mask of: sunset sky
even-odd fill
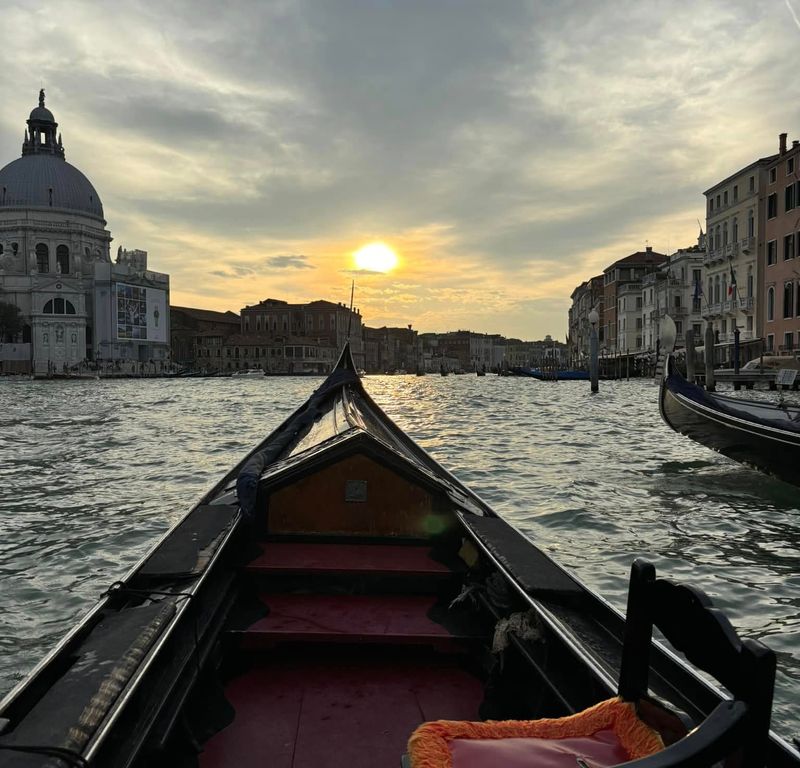
[[[356,278],[356,303],[370,326],[407,324],[423,332],[463,329],[536,339],[548,334],[565,339],[570,294],[576,285],[647,243],[665,253],[694,243],[704,214],[703,190],[759,157],[777,151],[779,132],[800,139],[800,0],[677,2],[524,2],[513,0],[324,0],[140,2],[0,2],[2,84],[0,88],[0,166],[19,157],[25,122],[42,85],[63,136],[67,161],[81,169],[97,187],[116,246],[148,250],[150,268],[170,273],[172,304],[233,311],[263,299],[349,301],[350,280]],[[383,242],[398,255],[397,266],[385,274],[356,269],[353,253],[370,242]]]

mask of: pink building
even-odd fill
[[[800,151],[800,142],[794,140],[791,147],[787,147],[787,133],[780,135],[779,152],[767,169],[766,212],[764,262],[763,327],[767,350],[785,353],[793,353],[800,349],[800,258]]]

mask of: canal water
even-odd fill
[[[741,466],[676,435],[659,420],[656,388],[649,380],[602,382],[600,394],[591,397],[588,382],[545,383],[530,379],[466,376],[368,376],[363,382],[372,396],[405,431],[523,532],[623,611],[631,559],[641,554],[654,560],[659,573],[700,585],[726,610],[740,633],[763,640],[777,652],[779,660],[773,727],[785,737],[800,736],[800,491]],[[240,457],[298,406],[322,380],[309,378],[133,380],[40,382],[0,379],[0,695],[18,682],[113,581],[123,576],[146,551]]]

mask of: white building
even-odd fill
[[[0,370],[28,371],[40,376],[63,372],[99,359],[123,372],[134,372],[142,362],[158,371],[169,359],[169,275],[148,271],[145,251],[118,251],[116,264],[110,258],[111,233],[107,230],[101,200],[90,181],[78,169],[66,162],[63,144],[53,114],[45,107],[43,89],[27,123],[21,157],[0,169],[0,301],[19,307],[24,327],[15,339],[0,339]]]

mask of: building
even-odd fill
[[[364,368],[364,355],[362,333],[362,319],[358,309],[350,310],[345,304],[319,300],[303,304],[290,304],[283,300],[267,299],[241,310],[240,336],[225,343],[225,370],[256,366],[275,373],[326,373],[331,370],[345,344],[349,339],[354,361],[359,368]]]
[[[573,361],[577,363],[588,360],[590,352],[590,337],[591,325],[589,317],[592,310],[598,311],[598,319],[603,317],[605,295],[604,290],[604,275],[599,275],[584,282],[574,289],[571,295],[572,303],[569,310],[568,352]],[[598,331],[598,344],[602,347],[604,340],[604,329],[601,322]]]
[[[705,281],[703,317],[712,326],[717,344],[733,344],[734,332],[738,326],[742,342],[760,338],[763,332],[762,313],[758,305],[759,287],[765,285],[763,272],[765,245],[764,234],[767,169],[778,156],[774,155],[755,161],[705,191],[707,215],[707,247],[704,261]]]
[[[45,376],[100,363],[119,372],[140,372],[146,364],[150,370],[163,370],[169,360],[169,276],[148,270],[146,251],[118,249],[116,263],[110,260],[111,233],[107,230],[101,198],[85,174],[65,161],[65,151],[53,113],[45,107],[44,90],[28,119],[20,157],[0,169],[0,300],[19,307],[24,327],[11,344],[0,345],[0,361],[12,363],[15,369]]]
[[[365,357],[365,369],[367,373],[392,373],[398,371],[412,373],[422,368],[422,358],[417,331],[409,325],[405,327],[399,327],[363,328],[363,337]]]
[[[230,311],[222,312],[186,307],[170,306],[171,343],[172,361],[182,367],[194,370],[216,371],[224,368],[222,351],[225,340],[240,332],[241,323],[239,315]]]
[[[763,331],[767,350],[783,353],[796,353],[800,346],[800,240],[800,142],[794,140],[791,147],[787,147],[787,133],[779,136],[779,152],[766,167],[766,195],[764,239],[764,280],[761,304],[763,308]]]
[[[696,245],[678,250],[654,271],[643,276],[641,284],[640,317],[637,324],[635,349],[639,352],[654,352],[659,349],[663,320],[668,314],[675,323],[675,348],[686,347],[686,330],[693,330],[697,346],[703,343],[702,303],[703,263],[706,254],[705,235],[701,231]]]
[[[603,341],[599,347],[610,355],[626,354],[628,350],[625,346],[628,340],[628,329],[626,328],[621,339],[618,320],[620,311],[619,301],[622,300],[622,314],[627,316],[630,301],[635,301],[639,289],[623,288],[629,284],[641,283],[643,277],[654,270],[667,259],[667,255],[652,251],[652,246],[646,246],[645,251],[638,251],[615,262],[604,270],[604,305],[600,321]]]

